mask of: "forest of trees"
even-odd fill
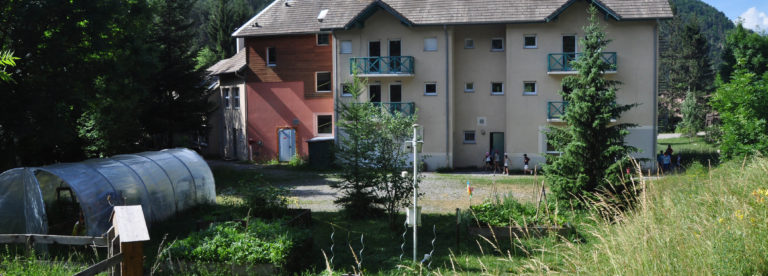
[[[206,115],[215,108],[208,104],[203,70],[220,59],[231,56],[235,49],[231,33],[267,4],[268,0],[146,0],[55,1],[51,0],[31,1],[9,0],[0,3],[0,51],[14,53],[16,65],[3,68],[10,81],[0,81],[0,171],[12,167],[48,164],[143,150],[182,146],[195,147],[196,139],[206,133]]]

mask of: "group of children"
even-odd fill
[[[664,172],[668,172],[670,170],[674,167],[681,167],[681,157],[679,153],[676,157],[676,162],[674,163],[671,161],[673,160],[672,156],[673,150],[669,144],[666,151],[660,151],[659,155],[657,156],[657,160],[659,168]]]
[[[509,166],[510,160],[507,153],[504,153],[503,160],[501,161],[498,151],[494,151],[492,155],[489,151],[485,153],[484,161],[485,163],[484,170],[492,170],[495,172],[500,171],[504,174],[509,175]],[[530,159],[527,154],[523,154],[524,169],[524,173],[529,173],[533,174],[533,171],[529,169],[529,165]],[[502,161],[503,161],[503,170],[501,167]]]

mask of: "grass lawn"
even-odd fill
[[[711,163],[712,168],[716,166],[720,163],[719,153],[717,153],[717,145],[706,142],[704,138],[696,136],[698,137],[686,137],[662,139],[657,139],[657,150],[661,151],[666,149],[669,144],[674,151],[673,154],[673,162],[674,164],[677,153],[681,155],[681,162],[684,167],[687,167],[694,163],[698,163],[706,167]]]

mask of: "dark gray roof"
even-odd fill
[[[227,59],[220,60],[215,64],[207,69],[206,68],[206,72],[210,75],[217,75],[229,73],[234,73],[240,70],[246,66],[246,51],[242,48],[238,53]]]
[[[304,33],[315,33],[325,30],[349,27],[357,20],[366,18],[373,8],[382,8],[398,15],[406,24],[417,25],[496,23],[533,22],[545,22],[553,19],[574,2],[579,0],[277,0],[270,5],[235,32],[232,36],[255,36]],[[590,0],[603,8],[616,20],[629,20],[671,18],[673,14],[667,0]],[[330,10],[323,22],[318,22],[317,17],[322,9]]]

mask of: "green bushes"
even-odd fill
[[[542,205],[537,217],[537,207],[532,203],[520,203],[510,196],[504,196],[503,199],[496,198],[496,200],[485,200],[482,204],[470,206],[480,224],[485,225],[489,224],[492,226],[515,226],[552,225],[560,225],[564,223],[565,219],[557,214],[557,211],[551,206],[546,206],[546,203]],[[550,211],[545,209],[550,207]]]
[[[280,266],[285,264],[292,249],[303,239],[308,236],[307,232],[287,227],[280,221],[268,223],[258,219],[251,219],[245,227],[237,222],[226,222],[211,225],[208,229],[193,233],[185,239],[177,241],[170,246],[163,257],[168,257],[196,262],[213,262],[235,264],[251,264],[268,263]]]

